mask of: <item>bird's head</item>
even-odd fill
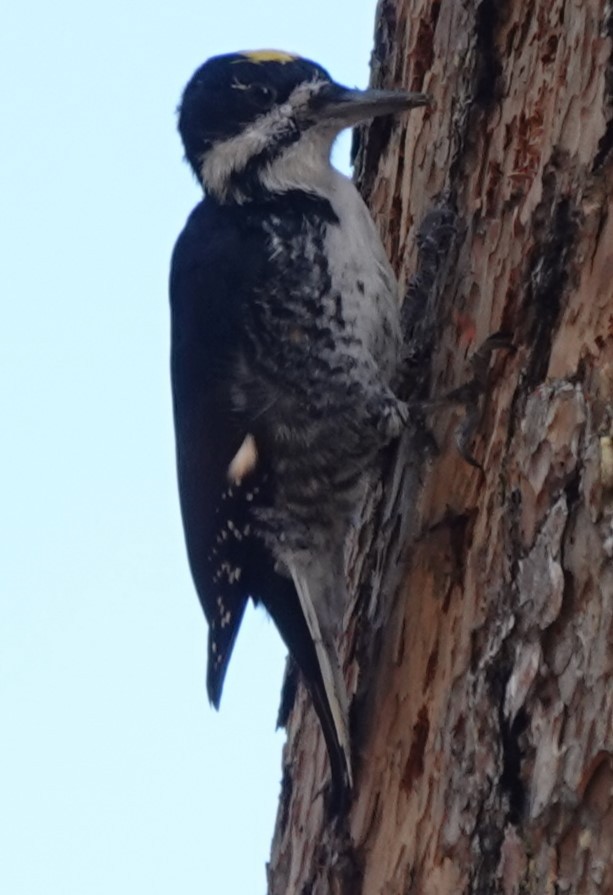
[[[350,89],[335,83],[321,66],[309,60],[286,53],[271,50],[229,54],[211,58],[197,70],[185,88],[179,110],[179,129],[188,161],[206,191],[221,201],[245,201],[253,196],[296,188],[317,190],[318,179],[330,171],[329,159],[332,143],[341,130],[374,117],[402,112],[429,102],[424,94],[395,91]]]

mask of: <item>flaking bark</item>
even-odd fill
[[[377,11],[372,77],[375,85],[427,91],[436,105],[401,122],[377,121],[357,141],[357,176],[402,282],[406,282],[407,390],[413,399],[440,398],[470,377],[469,357],[492,331],[509,332],[517,350],[495,354],[474,452],[484,472],[467,465],[453,443],[459,415],[439,408],[420,416],[397,448],[384,458],[381,479],[370,495],[348,557],[352,593],[343,643],[346,675],[353,698],[352,731],[356,762],[356,795],[347,816],[330,823],[321,791],[328,771],[324,743],[308,700],[299,686],[289,718],[284,782],[269,868],[269,895],[516,895],[528,893],[613,894],[613,10],[605,0],[382,0]]]

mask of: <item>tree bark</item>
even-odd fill
[[[458,412],[438,407],[421,414],[385,460],[380,480],[369,496],[347,559],[353,597],[347,610],[343,650],[352,703],[352,735],[356,764],[355,798],[345,817],[327,818],[322,790],[328,771],[323,740],[307,696],[299,686],[288,722],[284,782],[269,868],[269,895],[408,895],[613,893],[613,4],[602,0],[381,0],[377,13],[372,81],[375,85],[428,91],[435,105],[402,121],[376,121],[359,137],[357,176],[401,281],[407,283],[406,311],[408,391],[414,401],[439,398],[472,378],[470,357],[492,331],[509,332],[516,350],[495,353],[473,450],[483,470],[464,462],[454,442]]]

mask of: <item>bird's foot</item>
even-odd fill
[[[483,407],[483,397],[487,394],[489,383],[490,359],[493,352],[499,350],[516,351],[511,339],[507,333],[499,331],[490,335],[470,358],[469,365],[473,375],[469,380],[440,398],[422,405],[426,411],[455,404],[464,407],[465,415],[455,433],[455,440],[460,455],[472,466],[482,469],[481,464],[475,459],[471,449],[473,440],[482,419]]]
[[[383,396],[379,396],[370,402],[369,414],[373,425],[384,443],[388,443],[399,437],[403,432],[408,422],[410,410],[408,405],[395,397],[392,392]]]

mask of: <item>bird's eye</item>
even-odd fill
[[[249,85],[248,92],[249,97],[253,104],[262,110],[271,108],[276,99],[276,91],[272,88],[266,85],[254,83],[254,84]]]

